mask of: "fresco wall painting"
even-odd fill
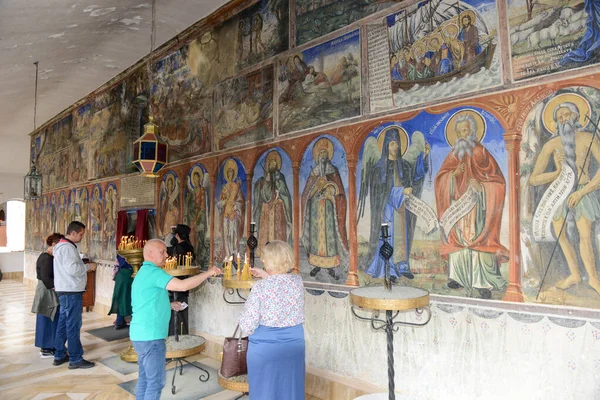
[[[211,185],[209,173],[203,164],[193,164],[186,175],[186,184],[184,192],[184,210],[183,223],[187,225],[191,228],[190,239],[191,243],[195,250],[197,263],[203,266],[208,265],[210,258],[210,239],[211,223],[210,219],[211,201]]]
[[[214,259],[217,264],[232,255],[243,254],[246,250],[247,231],[246,226],[246,203],[248,196],[246,169],[240,159],[232,157],[223,161],[219,167],[215,191],[215,207],[214,242],[215,250]]]
[[[432,98],[441,99],[477,91],[501,84],[496,2],[492,0],[481,1],[475,0],[452,2],[445,0],[431,0],[412,5],[385,18],[386,31],[377,26],[369,26],[369,47],[370,92],[372,99],[372,111],[394,107],[403,107],[429,102]],[[390,66],[387,71],[380,67],[384,61]],[[382,44],[387,41],[387,50]]]
[[[361,1],[353,0],[326,0],[322,1],[306,0],[295,0],[295,14],[296,44],[300,45],[307,42],[342,28],[356,21],[396,4],[394,1],[366,0]]]
[[[186,61],[189,56],[189,47],[186,45],[154,64],[154,85],[152,89],[152,104],[155,120],[159,125],[159,135],[169,146],[169,161],[175,161],[195,155],[205,153],[211,150],[210,127],[212,123],[212,98],[207,87],[199,78],[192,74]]]
[[[510,0],[508,4],[508,19],[509,23],[513,79],[520,80],[581,67],[597,63],[600,59],[600,51],[598,47],[598,35],[600,28],[600,23],[598,13],[600,7],[596,1],[592,0],[562,2],[558,1],[541,2],[530,0]]]
[[[279,86],[279,132],[282,134],[322,125],[327,123],[360,115],[361,111],[361,56],[359,31],[355,30],[344,35],[315,46],[290,55],[280,61],[278,74]]]
[[[502,299],[507,284],[508,238],[505,203],[506,195],[507,158],[503,138],[504,130],[497,119],[487,112],[476,108],[456,108],[439,115],[422,112],[408,121],[383,124],[371,132],[363,144],[358,165],[360,180],[357,184],[358,210],[358,242],[360,271],[373,278],[383,278],[383,265],[378,256],[382,223],[388,224],[391,244],[395,247],[391,274],[404,285],[423,287],[433,292],[471,297]]]
[[[262,247],[269,241],[278,240],[286,242],[293,247],[293,198],[294,200],[292,163],[289,156],[283,149],[275,147],[264,152],[258,159],[254,169],[252,181],[252,215],[251,219],[255,224],[255,235],[258,239],[258,246],[256,250],[257,259],[261,256]],[[262,265],[259,260],[255,259],[255,265]]]
[[[163,175],[160,186],[159,196],[159,200],[157,208],[157,233],[160,238],[164,238],[171,231],[171,227],[175,226],[182,221],[181,208],[181,187],[180,180],[176,172],[172,171],[169,171]]]
[[[600,308],[600,281],[597,276],[600,205],[598,189],[600,150],[590,139],[600,108],[600,90],[582,84],[595,82],[593,74],[570,86],[563,83],[540,89],[523,89],[471,99],[318,132],[306,137],[291,134],[376,111],[410,107],[502,85],[497,4],[492,0],[429,0],[395,11],[384,11],[396,1],[295,1],[295,42],[310,45],[288,52],[289,28],[287,0],[261,0],[155,62],[151,104],[161,136],[170,146],[170,162],[237,147],[246,153],[225,153],[178,165],[172,170],[163,172],[156,199],[157,236],[163,238],[177,222],[190,225],[192,243],[202,266],[212,259],[218,264],[229,255],[246,252],[247,222],[255,221],[260,249],[268,240],[283,239],[299,250],[299,271],[306,282],[344,285],[355,272],[363,285],[380,282],[383,271],[378,255],[381,225],[386,223],[394,251],[392,274],[395,283],[424,288],[436,294],[499,300],[509,298],[509,290],[523,287],[524,301]],[[32,137],[31,154],[44,174],[44,198],[28,205],[27,214],[37,222],[27,230],[28,248],[44,249],[43,238],[53,231],[64,231],[69,220],[81,220],[89,229],[80,248],[94,259],[114,259],[119,181],[114,179],[130,169],[132,146],[148,117],[148,79],[142,67],[112,88]],[[597,63],[597,4],[593,0],[542,3],[526,0],[509,0],[510,71],[516,81]],[[520,167],[520,225],[509,212],[509,203],[517,198],[512,170]],[[562,186],[558,209],[545,208],[550,187]],[[287,140],[258,152],[254,144],[286,134]],[[368,71],[368,109],[361,108],[364,101],[362,70]],[[361,28],[334,32],[362,19]],[[565,225],[554,256],[550,257],[561,226]],[[77,184],[106,178],[113,180],[81,187]],[[590,161],[582,161],[589,149]],[[360,62],[367,53],[367,66]]]
[[[344,284],[348,275],[349,246],[347,229],[348,219],[348,205],[346,188],[348,183],[348,170],[345,149],[338,139],[328,135],[324,135],[313,140],[305,150],[302,159],[300,170],[301,215],[300,272],[305,280],[327,283]]]
[[[104,206],[103,210],[104,222],[102,233],[103,233],[103,247],[102,252],[104,260],[113,260],[116,256],[116,232],[117,216],[119,204],[118,190],[117,185],[113,182],[106,184],[104,195]]]
[[[102,234],[103,230],[103,190],[101,184],[97,184],[90,187],[91,194],[91,198],[89,202],[89,238],[90,242],[89,255],[91,259],[102,259],[102,255],[103,239]]]
[[[595,122],[600,115],[600,89],[584,86],[571,86],[559,90],[543,99],[533,107],[523,125],[521,152],[521,228],[520,232],[523,276],[523,288],[526,300],[557,304],[593,307],[600,307],[600,284],[598,273],[600,226],[596,223],[600,218],[600,193],[597,186],[600,181],[600,144],[593,136],[597,129]]]
[[[215,119],[214,132],[218,150],[245,144],[249,144],[273,137],[273,99],[274,77],[273,65],[269,65],[261,69],[240,77],[234,78],[223,82],[216,86],[214,100]]]

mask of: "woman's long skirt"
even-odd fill
[[[55,349],[55,336],[60,316],[60,308],[58,307],[53,322],[50,318],[40,314],[36,314],[35,348],[36,347],[43,349]]]
[[[303,400],[305,396],[305,343],[303,326],[301,324],[292,327],[280,328],[268,327],[260,325],[249,338],[249,346],[247,355],[249,390],[250,400]]]

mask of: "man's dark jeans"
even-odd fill
[[[80,332],[82,325],[82,293],[70,293],[59,295],[60,311],[60,317],[55,339],[55,360],[61,360],[65,358],[67,349],[64,342],[68,342],[69,361],[72,364],[82,361],[83,357],[83,348],[80,339]]]

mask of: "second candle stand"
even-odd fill
[[[254,223],[251,223],[250,231],[250,235],[247,241],[247,244],[250,251],[250,257],[249,261],[245,255],[244,260],[244,267],[240,271],[240,257],[238,256],[236,275],[232,272],[232,257],[224,262],[222,284],[224,289],[223,294],[223,298],[226,303],[234,305],[241,305],[245,303],[248,294],[255,282],[251,275],[250,269],[254,267],[254,252],[257,246],[258,242],[254,234]],[[249,394],[249,387],[247,375],[238,376],[227,378],[221,375],[219,370],[218,381],[219,385],[223,388],[242,393],[233,400],[239,399]],[[229,300],[235,293],[240,300]],[[247,295],[242,295],[241,290],[245,290]]]

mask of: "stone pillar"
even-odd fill
[[[299,186],[299,181],[300,161],[292,161],[293,177],[294,198],[293,215],[293,232],[294,244],[295,264],[293,272],[299,274],[300,272],[300,225],[301,223],[300,218],[301,196]]]
[[[253,172],[246,173],[247,185],[247,195],[246,216],[246,220],[245,224],[246,224],[245,234],[246,240],[249,236],[250,224],[252,221],[252,188]],[[249,255],[249,248],[248,253]]]
[[[508,177],[509,199],[509,267],[508,286],[503,299],[504,301],[523,302],[524,298],[521,283],[521,260],[520,237],[520,159],[519,155],[521,139],[521,134],[507,132],[504,136],[508,157]]]
[[[349,249],[349,267],[346,285],[353,286],[359,286],[357,271],[358,269],[358,254],[357,231],[357,216],[356,193],[356,169],[358,161],[358,157],[354,155],[347,155],[348,171],[348,199],[349,221],[348,241]]]
[[[210,199],[210,210],[208,210],[210,217],[210,252],[209,265],[211,266],[215,264],[214,258],[215,250],[214,246],[215,228],[215,204],[216,182],[216,173],[212,173],[214,174],[210,174],[210,178],[211,190],[210,192],[213,198]]]

